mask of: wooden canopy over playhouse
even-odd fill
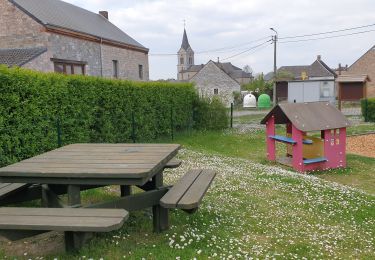
[[[292,167],[298,171],[302,172],[342,167],[346,167],[346,129],[350,124],[346,118],[340,111],[330,104],[325,102],[313,102],[311,103],[284,103],[276,105],[265,117],[261,122],[266,125],[267,158],[272,161],[276,161],[276,142],[282,142],[287,144],[287,152],[285,157],[278,158],[277,161]],[[275,124],[282,124],[286,125],[286,136],[276,135]],[[306,133],[320,131],[320,137],[315,134],[310,136]]]

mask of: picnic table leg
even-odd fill
[[[121,197],[125,197],[126,196],[131,195],[131,186],[125,185],[121,185],[120,188],[121,193]]]
[[[81,205],[80,188],[80,186],[78,185],[68,185],[67,191],[68,199],[68,206],[75,207],[80,207]]]
[[[46,184],[43,184],[42,187],[42,192],[41,201],[42,207],[53,207],[58,208],[62,207],[62,206],[57,195],[56,194],[50,186]]]
[[[66,231],[64,232],[65,240],[65,248],[67,252],[72,252],[82,247],[82,246],[85,242],[93,237],[93,233],[91,232],[78,232]],[[73,207],[81,207],[81,201],[80,190],[81,190],[79,185],[68,185],[67,189],[68,201],[68,206]]]
[[[153,226],[154,232],[159,233],[169,228],[169,210],[160,206],[161,205],[156,205],[155,207],[154,205],[152,209],[153,213]],[[163,172],[161,171],[153,177],[152,181],[154,188],[155,189],[156,189],[163,186]]]

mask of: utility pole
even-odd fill
[[[271,28],[269,29],[273,31],[276,33],[273,37],[272,35],[272,39],[274,46],[274,71],[273,80],[274,78],[273,87],[273,105],[276,105],[277,101],[276,96],[276,88],[277,70],[277,45],[278,35],[277,31],[273,28]]]

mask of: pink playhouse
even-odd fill
[[[278,162],[292,167],[299,172],[306,172],[316,170],[322,170],[334,168],[346,167],[346,129],[350,124],[346,118],[340,111],[330,104],[325,102],[313,102],[311,103],[284,103],[276,105],[265,117],[261,122],[266,125],[267,158],[272,161],[278,161]],[[280,142],[286,144],[285,154],[281,156],[276,150],[276,142]],[[276,124],[285,125],[285,135],[276,135]]]

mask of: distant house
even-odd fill
[[[217,96],[221,98],[224,104],[228,107],[234,100],[233,96],[233,92],[240,92],[240,84],[227,73],[220,65],[220,63],[210,61],[200,69],[189,81],[194,82],[199,94],[204,97],[212,98],[213,96]]]
[[[233,103],[233,92],[240,92],[240,85],[249,83],[253,78],[252,74],[244,71],[228,62],[224,63],[210,61],[206,64],[195,65],[194,56],[194,52],[189,43],[186,31],[184,28],[182,43],[180,48],[177,54],[178,60],[177,68],[178,72],[177,77],[179,81],[186,81],[195,82],[198,90],[200,94],[209,97],[216,95],[221,97],[226,105],[229,106],[232,101]]]
[[[363,98],[370,97],[375,97],[375,45],[371,47],[371,48],[349,67],[343,67],[339,66],[338,73],[339,75],[337,80],[338,84],[338,95],[340,100],[347,101],[354,101],[359,100]]]
[[[0,64],[5,64],[9,66],[19,66],[40,71],[70,74],[79,74],[137,80],[149,80],[148,54],[149,50],[117,27],[108,20],[108,12],[102,11],[98,14],[86,10],[68,3],[58,0],[0,0]]]
[[[336,98],[335,91],[335,79],[336,75],[334,71],[327,66],[322,60],[320,55],[318,55],[316,60],[311,65],[293,66],[283,66],[278,69],[278,74],[285,75],[285,79],[278,76],[276,88],[276,94],[278,101],[287,101],[291,103],[311,102],[322,101],[327,101],[334,103]]]

